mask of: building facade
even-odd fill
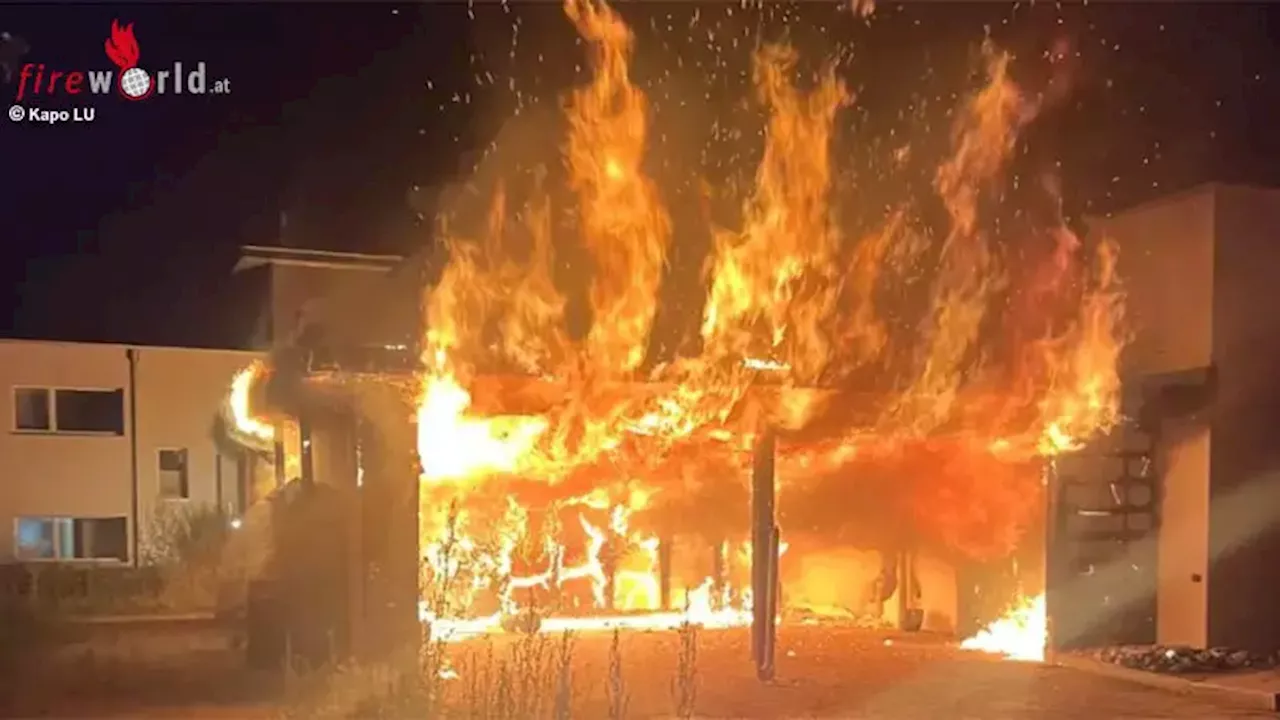
[[[377,255],[278,247],[245,246],[234,270],[235,280],[259,299],[251,347],[264,351],[297,345],[319,345],[351,347],[410,343],[414,338],[404,333],[419,330],[416,320],[420,287],[418,275],[399,256]],[[324,337],[310,337],[318,330]]]
[[[76,561],[131,564],[145,557],[148,538],[163,513],[211,504],[236,514],[245,507],[247,478],[242,455],[226,448],[214,427],[234,375],[260,355],[241,351],[17,340],[0,340],[0,382],[8,431],[0,434],[0,450],[6,476],[0,486],[0,562]]]
[[[1163,644],[1272,650],[1280,646],[1280,620],[1271,608],[1280,580],[1280,446],[1275,439],[1280,420],[1280,312],[1280,190],[1210,183],[1091,222],[1091,230],[1115,238],[1120,250],[1117,269],[1125,285],[1132,339],[1123,356],[1124,377],[1160,380],[1161,419],[1150,427],[1155,436],[1159,518],[1157,537],[1156,640]]]

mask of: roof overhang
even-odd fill
[[[1144,402],[1139,413],[1140,424],[1154,428],[1164,419],[1195,416],[1210,407],[1216,398],[1218,383],[1218,375],[1216,366],[1211,365],[1176,371],[1146,374],[1139,381]]]
[[[400,256],[357,253],[285,247],[248,245],[241,248],[241,256],[231,272],[236,273],[253,268],[270,265],[364,271],[387,273],[401,264],[404,259]]]

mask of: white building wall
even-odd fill
[[[1132,333],[1121,360],[1126,374],[1139,375],[1175,372],[1206,367],[1212,362],[1213,341],[1215,202],[1219,186],[1210,184],[1147,203],[1107,218],[1095,218],[1088,222],[1091,231],[1115,240],[1119,250],[1117,269],[1126,295],[1126,327]]]
[[[1126,321],[1133,336],[1122,357],[1123,372],[1134,377],[1207,368],[1213,363],[1214,328],[1215,218],[1221,186],[1210,183],[1127,210],[1107,219],[1092,222],[1090,226],[1115,240],[1120,248],[1117,269],[1126,290]],[[1206,641],[1208,560],[1207,553],[1210,464],[1210,428],[1183,422],[1165,426],[1158,464],[1163,478],[1159,501],[1160,531],[1157,536],[1157,642],[1202,647]]]
[[[149,347],[138,349],[135,372],[136,382],[139,521],[141,547],[145,548],[150,533],[156,529],[157,516],[169,511],[180,511],[202,504],[226,506],[237,499],[238,466],[235,457],[222,454],[215,439],[215,419],[236,373],[261,355],[238,351]],[[161,491],[160,453],[181,450],[186,458],[187,498],[163,497]]]
[[[1163,429],[1165,445],[1161,459],[1165,467],[1160,509],[1162,519],[1158,550],[1157,641],[1164,644],[1203,647],[1208,645],[1208,606],[1210,490],[1210,430],[1199,423],[1184,421],[1168,421]]]
[[[0,448],[4,477],[0,485],[0,561],[13,560],[18,517],[129,517],[131,504],[130,441],[127,422],[123,425],[124,434],[75,434],[17,429],[15,421],[15,387],[96,389],[111,390],[128,388],[128,363],[123,346],[13,341],[0,341],[0,401],[3,405],[5,432],[0,433]],[[128,411],[127,390],[122,405],[126,418]]]
[[[1280,574],[1273,571],[1280,544],[1266,509],[1274,506],[1274,484],[1260,479],[1276,462],[1274,437],[1275,355],[1280,346],[1280,321],[1274,313],[1280,224],[1280,189],[1208,184],[1090,223],[1093,228],[1115,237],[1120,247],[1119,272],[1127,290],[1127,309],[1134,338],[1123,355],[1127,373],[1137,376],[1212,367],[1214,380],[1212,408],[1196,416],[1168,420],[1161,429],[1159,465],[1161,475],[1157,639],[1160,643],[1272,649],[1280,642],[1280,626],[1271,610]]]
[[[219,457],[214,438],[214,422],[235,372],[250,363],[257,355],[238,351],[148,347],[134,348],[134,386],[130,393],[130,347],[122,345],[13,340],[0,340],[0,406],[6,425],[0,439],[4,478],[0,483],[0,563],[16,560],[19,518],[125,518],[128,526],[127,548],[132,554],[134,528],[141,528],[143,542],[156,510],[167,504],[180,506],[234,500],[237,477],[235,461]],[[55,417],[46,431],[17,429],[16,388],[119,390],[122,394],[120,432],[84,433],[60,431]],[[159,499],[158,451],[163,448],[187,450],[187,499],[163,500]],[[137,520],[134,516],[134,483],[137,487]],[[136,398],[137,415],[131,415],[131,397]]]

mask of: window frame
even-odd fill
[[[155,452],[156,461],[155,466],[157,497],[161,502],[189,502],[191,499],[190,452],[188,447],[156,447]],[[176,452],[182,454],[182,488],[186,493],[181,497],[172,497],[164,495],[162,481],[163,473],[173,471],[165,471],[162,467],[161,459],[166,452]]]
[[[128,433],[128,401],[125,387],[79,386],[14,384],[11,389],[11,397],[13,401],[13,410],[11,418],[11,431],[16,434],[31,435],[50,435],[104,437],[126,437]],[[57,414],[57,391],[86,392],[108,394],[121,393],[121,431],[69,430],[60,429]],[[41,390],[45,392],[49,423],[49,428],[43,430],[18,428],[17,394],[19,390]]]
[[[114,556],[108,557],[79,557],[74,555],[76,540],[75,526],[78,521],[98,521],[123,520],[127,555],[130,527],[129,518],[123,515],[111,516],[88,516],[84,517],[57,515],[19,515],[13,517],[12,523],[14,544],[12,554],[15,561],[22,563],[88,564],[127,565],[130,560]],[[47,523],[53,526],[53,557],[34,557],[22,555],[19,540],[22,520],[31,520]],[[70,524],[72,543],[69,554],[63,555],[63,538],[58,526],[63,523]]]

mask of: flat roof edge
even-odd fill
[[[241,348],[229,348],[163,345],[149,345],[145,344],[91,341],[30,338],[18,338],[0,337],[0,344],[26,345],[66,346],[107,349],[132,349],[142,351],[178,351],[198,353],[215,353],[241,355],[248,357],[263,357],[268,354],[264,351],[248,350]]]
[[[398,266],[405,259],[400,255],[362,253],[279,246],[246,245],[241,247],[241,256],[233,269],[233,273],[267,264],[310,267],[322,267],[334,269],[350,269],[388,271]]]

